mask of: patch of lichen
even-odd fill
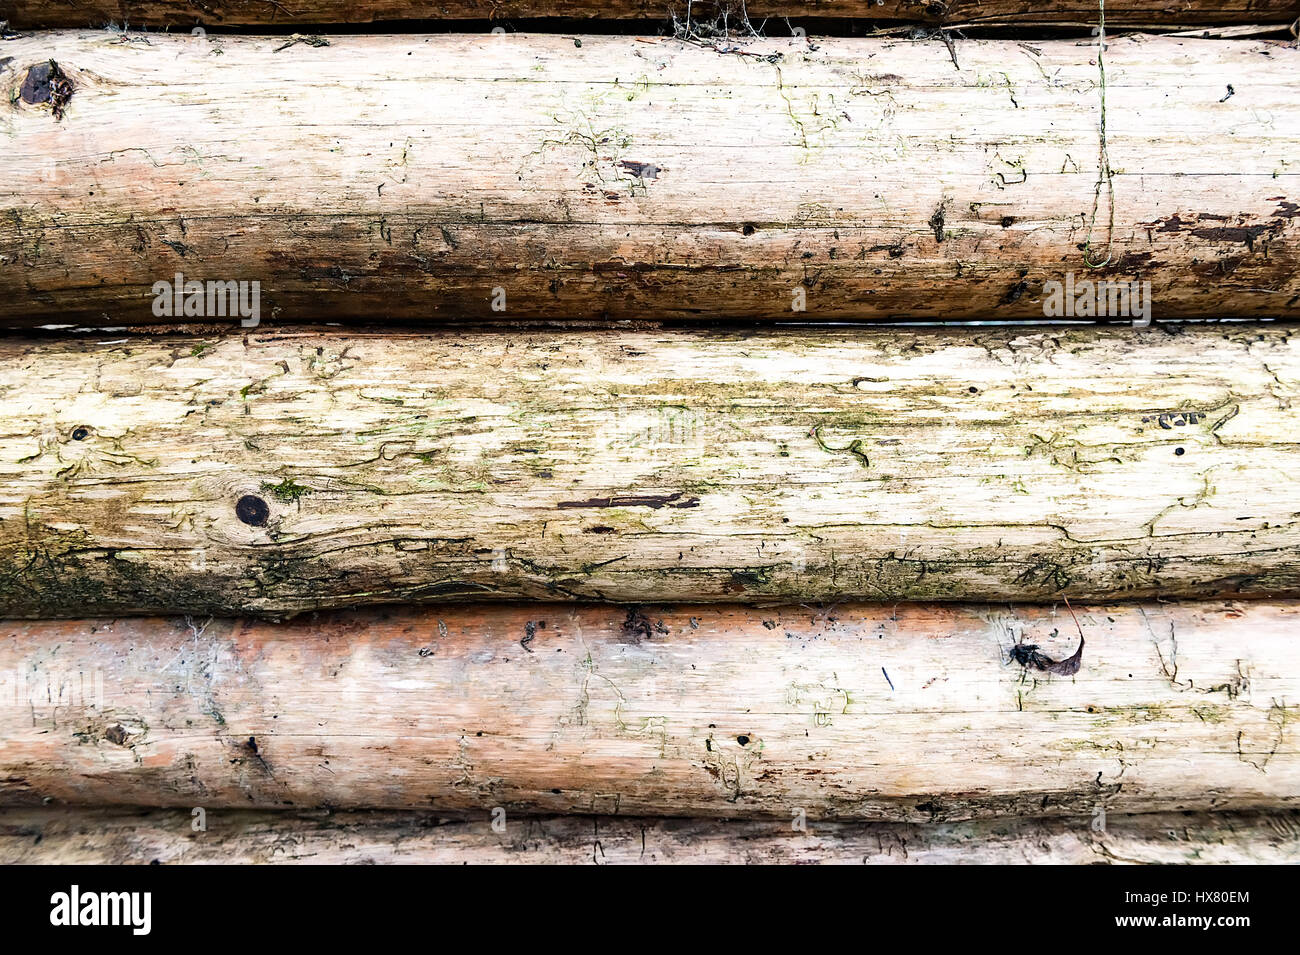
[[[267,482],[261,483],[261,489],[283,503],[294,503],[307,494],[314,493],[314,489],[298,484],[292,477],[283,479],[278,485]]]

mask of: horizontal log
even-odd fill
[[[161,311],[156,283],[174,280],[259,282],[259,317],[290,321],[383,317],[407,321],[561,319],[1042,319],[1056,283],[1077,279],[1151,283],[1143,299],[1157,318],[1300,315],[1300,171],[1300,51],[1287,41],[1125,37],[1108,43],[1104,90],[1095,41],[956,41],[952,55],[941,40],[796,39],[709,48],[661,38],[532,36],[134,37],[65,31],[4,43],[0,224],[0,323],[176,323]],[[1107,307],[1110,318],[1137,314],[1132,303]]]
[[[755,26],[768,17],[863,18],[879,21],[942,23],[947,26],[1034,25],[1093,25],[1100,6],[1087,0],[917,0],[744,0],[698,0],[689,5],[675,0],[655,4],[655,0],[439,0],[432,5],[407,0],[298,0],[290,5],[254,0],[210,0],[200,5],[181,0],[5,0],[4,15],[17,28],[100,26],[118,22],[133,26],[308,26],[314,23],[366,23],[436,17],[460,19],[506,19],[548,17],[666,19],[709,25],[725,17],[732,26],[744,27],[746,15]],[[1287,23],[1300,16],[1300,6],[1293,0],[1183,0],[1174,5],[1165,0],[1109,0],[1105,7],[1106,21],[1119,25],[1162,26],[1183,23]]]
[[[507,817],[503,834],[495,832],[486,819],[470,821],[417,812],[341,812],[324,814],[242,811],[207,815],[199,832],[191,811],[60,809],[0,810],[0,864],[797,864],[1295,864],[1300,862],[1300,812],[1114,815],[1099,829],[1093,819],[1013,819],[929,825],[878,823],[822,823],[802,832],[775,822],[610,817]]]
[[[229,619],[124,618],[74,622],[7,622],[0,626],[0,672],[8,677],[0,720],[0,804],[130,804],[189,809],[329,807],[780,818],[938,821],[991,816],[1294,807],[1300,798],[1298,604],[1259,602],[1041,607],[881,604],[810,608],[544,606],[535,604],[368,611],[275,624]]]
[[[286,615],[328,607],[455,598],[638,601],[905,599],[1034,599],[1300,595],[1300,539],[1294,476],[1300,472],[1300,352],[1289,328],[1216,325],[1178,331],[847,329],[721,333],[341,334],[310,331],[198,337],[0,341],[0,613],[21,617],[147,612]]]
[[[698,0],[692,3],[648,0],[439,0],[432,4],[401,0],[297,0],[291,5],[255,0],[208,0],[201,5],[185,0],[6,0],[4,14],[15,28],[96,27],[115,23],[136,26],[304,26],[327,23],[358,23],[433,18],[506,20],[544,17],[663,20],[675,14],[679,22],[710,25],[726,16],[729,25],[743,28],[745,16],[757,26],[766,18],[864,18],[874,21],[907,21],[951,25],[1089,24],[1098,21],[1099,3],[1080,0],[782,0]],[[1300,6],[1293,0],[1163,0],[1107,0],[1105,14],[1108,23],[1143,26],[1188,24],[1285,23],[1300,17]]]

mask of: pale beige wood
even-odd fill
[[[1088,0],[843,0],[697,0],[584,0],[436,0],[426,3],[409,0],[296,0],[292,4],[255,0],[49,0],[6,0],[2,13],[17,27],[80,27],[127,23],[133,26],[171,26],[302,25],[438,18],[507,20],[533,17],[665,19],[673,14],[684,27],[689,14],[692,22],[712,25],[725,16],[727,25],[743,30],[746,14],[754,26],[765,26],[768,33],[780,32],[781,25],[761,22],[767,18],[864,18],[874,21],[916,21],[954,26],[1000,24],[1093,24],[1098,20],[1099,4]],[[1300,7],[1290,0],[1106,0],[1107,23],[1149,25],[1289,22],[1300,15]]]
[[[1039,599],[1300,594],[1300,526],[1297,522],[1300,344],[1286,328],[1221,325],[1186,330],[818,330],[721,333],[617,332],[503,334],[258,332],[242,336],[0,341],[0,612],[13,617],[150,611],[285,615],[319,608],[449,598],[648,600]]]
[[[613,817],[505,817],[505,832],[493,831],[489,816],[461,819],[420,812],[213,812],[200,820],[189,811],[61,809],[0,810],[0,864],[810,864],[1295,864],[1300,862],[1300,821],[1296,812],[1111,815],[1102,823],[1091,818],[1005,819],[943,824],[823,823],[800,833],[780,821],[672,819]]]
[[[1043,318],[1046,282],[1078,278],[1150,282],[1155,317],[1299,314],[1300,53],[1290,41],[1117,37],[1108,43],[1105,100],[1110,176],[1100,162],[1101,78],[1095,41],[956,41],[957,66],[940,40],[771,40],[717,50],[663,38],[542,36],[332,36],[325,46],[285,37],[240,38],[57,32],[5,42],[0,91],[12,106],[0,114],[0,323],[154,323],[152,285],[181,271],[191,280],[261,281],[264,319],[455,320]],[[27,76],[55,61],[74,89],[58,111],[21,95]]]
[[[10,679],[0,717],[0,803],[147,804],[187,809],[339,807],[692,816],[766,816],[789,823],[800,809],[812,824],[835,819],[950,821],[971,817],[1294,807],[1300,795],[1298,605],[1242,603],[1081,606],[1076,611],[1086,642],[1074,677],[1024,668],[1011,655],[1017,641],[1056,659],[1070,657],[1080,641],[1066,608],[858,605],[820,608],[648,607],[505,605],[370,612],[273,624],[252,621],[157,618],[4,624],[0,632],[0,671]]]

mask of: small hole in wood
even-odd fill
[[[254,495],[245,495],[236,502],[236,514],[240,521],[251,526],[265,526],[270,516],[270,508],[264,500]]]

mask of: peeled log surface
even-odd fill
[[[459,820],[428,813],[348,812],[324,814],[242,811],[210,815],[207,831],[194,831],[191,812],[76,809],[0,810],[0,864],[682,864],[1300,864],[1300,813],[1158,813],[1107,817],[1104,831],[1094,831],[1092,819],[1010,819],[927,825],[876,823],[824,823],[802,833],[776,821],[554,817],[508,819],[506,833],[493,832],[487,819]]]
[[[797,0],[697,0],[693,3],[652,0],[439,0],[432,4],[401,0],[297,0],[289,6],[266,0],[206,0],[202,5],[186,0],[6,0],[4,12],[13,27],[95,27],[110,23],[127,23],[133,26],[229,26],[246,25],[304,26],[323,23],[360,23],[436,17],[501,20],[548,17],[665,19],[671,11],[682,21],[707,22],[726,14],[734,27],[745,12],[755,24],[768,17],[865,18],[874,21],[917,21],[950,25],[1096,24],[1099,4],[1085,0]],[[1108,23],[1148,25],[1288,22],[1300,15],[1300,4],[1287,0],[1107,0],[1105,14]]]
[[[367,611],[274,624],[251,620],[151,618],[2,624],[0,671],[10,679],[0,717],[0,803],[130,804],[182,808],[385,808],[693,816],[773,816],[789,822],[798,808],[810,819],[954,820],[980,816],[1291,807],[1300,799],[1298,604],[1239,603],[1076,606],[1078,630],[1066,608],[898,604],[807,608],[546,606],[534,604]],[[1012,648],[1034,646],[1050,660],[1069,659],[1080,644],[1080,629],[1087,639],[1073,677],[1020,665]]]
[[[242,336],[0,341],[0,612],[15,617],[141,612],[287,615],[329,607],[456,598],[634,601],[908,599],[1028,600],[1300,595],[1300,525],[1297,521],[1300,343],[1287,328],[1223,325],[1180,329],[926,330],[813,329],[734,333],[614,332],[508,334],[264,332]]]
[[[1107,45],[1105,111],[1111,177],[1103,177],[1098,146],[1102,99],[1095,41],[956,41],[957,69],[943,41],[851,39],[759,41],[729,53],[662,38],[531,36],[332,36],[323,47],[290,38],[189,37],[62,32],[7,41],[0,90],[13,107],[0,114],[0,323],[155,324],[153,284],[182,273],[191,281],[260,281],[262,317],[301,322],[364,317],[414,321],[560,319],[1041,319],[1047,281],[1148,281],[1157,318],[1300,315],[1300,51],[1287,41],[1117,37]],[[44,75],[53,59],[73,91],[53,109]]]

